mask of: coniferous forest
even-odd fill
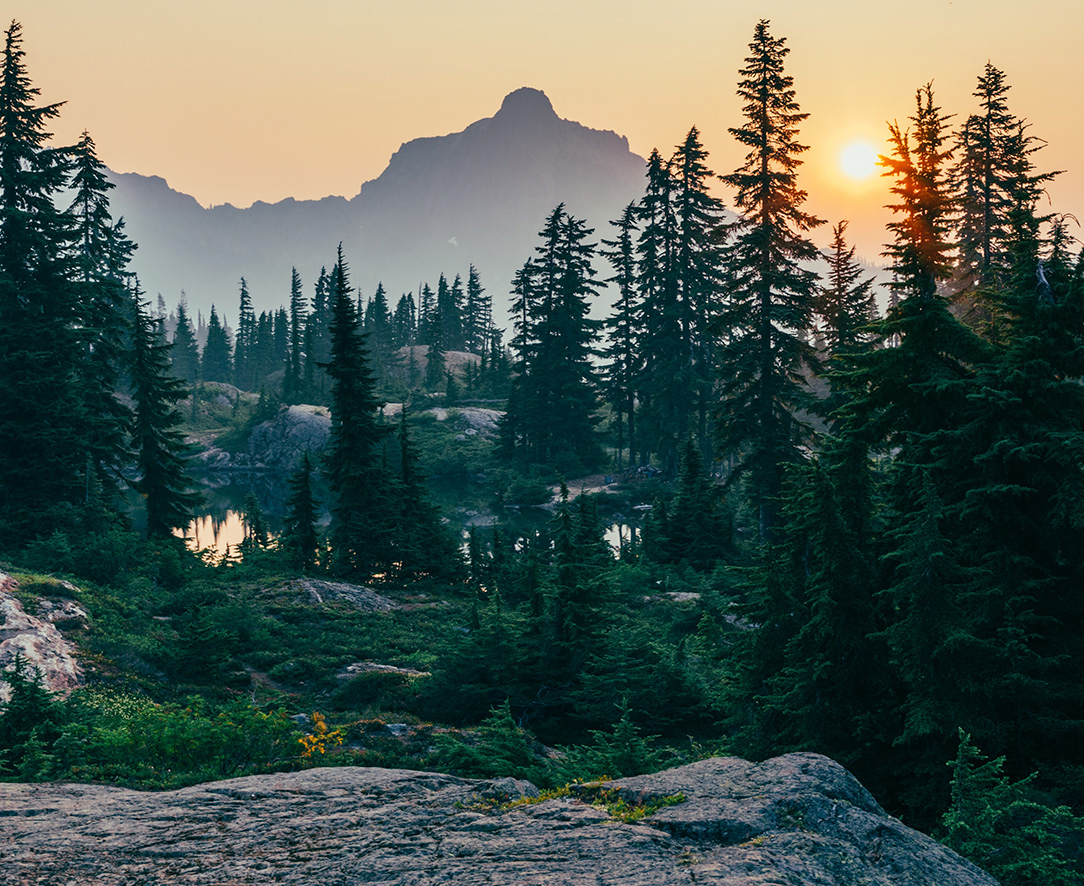
[[[798,749],[838,759],[895,815],[943,840],[1007,883],[1080,883],[1084,872],[1084,271],[1074,218],[1048,209],[1041,141],[1011,102],[1010,75],[989,63],[977,75],[971,108],[943,110],[930,83],[917,87],[912,116],[889,127],[890,152],[879,161],[892,193],[882,286],[848,241],[848,222],[811,215],[801,183],[804,119],[785,41],[761,20],[736,75],[743,115],[728,130],[746,154],[735,170],[716,170],[696,128],[646,162],[643,195],[614,219],[577,219],[560,204],[540,222],[536,246],[511,281],[485,280],[485,268],[455,269],[402,295],[356,292],[341,245],[316,281],[283,280],[283,307],[257,314],[244,278],[232,302],[192,318],[186,302],[154,305],[128,267],[139,235],[110,213],[110,184],[89,132],[75,146],[54,146],[48,129],[62,107],[39,104],[17,22],[6,29],[0,96],[0,564],[28,611],[43,597],[73,598],[87,615],[67,626],[85,669],[84,686],[62,697],[20,658],[4,675],[11,698],[0,706],[0,776],[8,780],[100,781],[155,788],[306,765],[379,765],[530,778],[541,785],[651,771],[721,753],[759,759]],[[272,532],[255,493],[244,505],[245,541],[227,556],[189,550],[181,536],[201,504],[200,447],[241,445],[256,426],[301,403],[330,411],[327,448],[305,454],[288,478],[279,529]],[[501,514],[544,504],[531,528],[504,518],[460,535],[442,515],[427,470],[493,497]],[[459,457],[431,414],[471,405],[501,413],[492,440],[470,439]],[[388,605],[369,609],[332,595],[325,582],[362,586]],[[646,515],[615,546],[606,538],[615,508]],[[508,325],[492,311],[494,290],[513,295]],[[584,493],[574,479],[603,473],[607,494]]]

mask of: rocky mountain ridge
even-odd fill
[[[511,779],[482,781],[424,772],[343,767],[254,776],[159,793],[74,784],[0,785],[0,883],[96,886],[283,883],[478,884],[621,884],[627,886],[674,884],[792,884],[796,886],[997,886],[993,879],[940,844],[885,814],[866,790],[838,764],[816,754],[791,754],[757,764],[735,758],[714,758],[653,775],[577,787],[569,795],[543,799],[532,784]],[[649,812],[665,797],[670,804],[639,820],[618,810]]]
[[[153,301],[160,292],[171,309],[185,290],[193,317],[198,309],[206,316],[212,303],[234,323],[240,277],[246,277],[257,312],[288,302],[291,267],[297,266],[308,295],[321,267],[332,265],[339,241],[352,268],[352,282],[368,296],[382,280],[393,302],[404,291],[415,292],[423,280],[434,284],[440,273],[465,275],[473,262],[495,301],[495,319],[502,324],[511,275],[532,253],[545,216],[560,202],[607,237],[608,222],[643,191],[644,159],[631,152],[625,137],[560,118],[542,91],[525,87],[508,94],[495,116],[477,121],[456,134],[410,140],[395,153],[378,179],[364,183],[356,197],[254,204],[243,210],[228,204],[204,209],[193,197],[172,190],[161,177],[113,173],[112,211],[125,217],[129,234],[140,244],[132,265]]]

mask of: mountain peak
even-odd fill
[[[542,90],[529,87],[522,87],[508,94],[504,99],[497,116],[501,118],[516,121],[532,119],[548,119],[557,117],[550,100]]]

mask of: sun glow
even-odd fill
[[[842,171],[850,178],[854,180],[865,180],[872,176],[877,170],[878,153],[867,141],[856,141],[847,145],[839,156],[839,165]]]

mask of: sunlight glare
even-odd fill
[[[867,179],[875,173],[877,168],[878,154],[868,142],[857,141],[848,145],[840,155],[840,167],[845,174],[852,179],[859,180]]]

